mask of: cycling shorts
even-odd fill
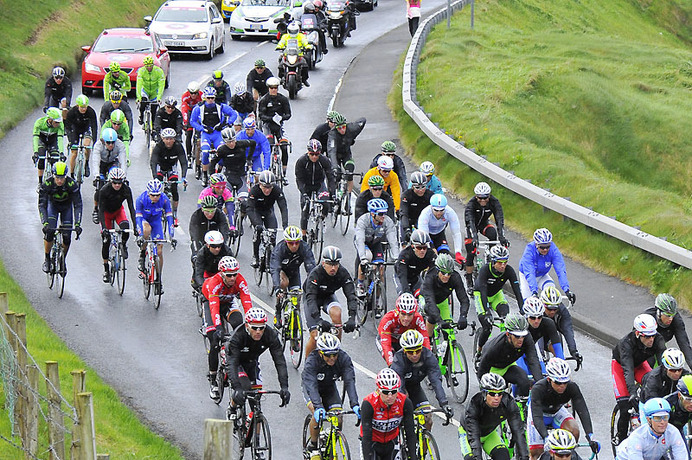
[[[543,420],[545,425],[548,429],[553,428],[562,428],[566,421],[574,419],[566,407],[562,406],[555,414],[543,414]],[[530,402],[528,405],[528,413],[527,417],[528,423],[528,443],[530,449],[542,449],[544,444],[544,440],[534,425]]]
[[[48,242],[53,242],[56,228],[58,228],[58,218],[62,227],[72,227],[73,223],[73,206],[71,202],[61,203],[56,203],[51,200],[48,200],[46,213],[47,215],[48,231],[43,238]],[[71,233],[63,233],[63,239],[64,243],[69,245]]]
[[[498,424],[498,427],[487,435],[480,438],[481,444],[483,449],[485,453],[489,455],[498,448],[508,449],[509,440],[503,440],[503,438],[499,431],[500,427]]]
[[[330,410],[342,407],[342,401],[336,383],[333,383],[330,387],[326,388],[320,386],[318,389],[321,400],[322,407],[326,410]],[[312,402],[307,392],[303,388],[303,397],[306,405]]]
[[[412,401],[414,408],[418,408],[424,405],[430,405],[430,403],[425,392],[419,383],[405,382],[405,387],[407,394],[408,398]]]
[[[125,211],[124,207],[122,206],[116,211],[111,213],[109,212],[104,212],[104,218],[105,222],[103,222],[106,229],[110,230],[114,228],[114,222],[121,226],[121,223],[128,221]]]
[[[165,237],[161,215],[157,216],[151,216],[148,218],[143,216],[143,221],[147,222],[151,228],[150,238],[153,239],[161,240],[165,239]]]
[[[330,295],[318,297],[317,301],[318,307],[323,313],[329,314],[330,309],[333,307],[337,307],[341,308],[341,305],[338,301],[335,294]],[[319,315],[317,318],[313,318],[311,314],[306,314],[306,321],[309,331],[319,327],[318,322],[320,318]]]
[[[497,312],[497,306],[501,304],[507,304],[507,301],[502,290],[499,290],[495,295],[487,297],[489,305],[493,310]],[[481,295],[479,291],[474,291],[474,298],[476,311],[478,315],[482,315],[487,313],[485,304],[482,306]]]
[[[202,131],[201,138],[202,162],[203,165],[208,165],[210,161],[209,157],[211,149],[215,149],[224,144],[221,135],[220,131],[214,131],[210,134]]]
[[[238,366],[238,376],[241,388],[246,391],[255,390],[261,390],[263,385],[263,384],[259,360],[253,364],[251,363],[243,365],[242,364]]]
[[[548,286],[551,285],[555,287],[555,283],[548,273],[540,277],[536,277],[537,288],[539,293],[543,290]],[[526,299],[532,296],[532,292],[527,280],[523,273],[519,272],[520,289],[523,298]]]
[[[77,127],[75,130],[67,132],[68,141],[69,141],[71,148],[76,149],[78,145],[79,140],[79,136],[82,135],[86,139],[93,139],[93,136],[91,132],[91,128],[88,126],[81,128]]]
[[[630,394],[625,381],[624,372],[621,365],[614,358],[611,362],[611,371],[613,382],[613,388],[616,399],[627,398],[631,395]],[[648,362],[644,361],[640,365],[635,367],[634,372],[635,376],[635,380],[637,383],[641,383],[643,376],[652,370]]]

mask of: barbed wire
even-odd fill
[[[21,445],[16,443],[12,440],[7,438],[0,433],[0,439],[3,440],[12,446],[24,452],[28,455],[35,460],[42,460],[41,458],[32,453]],[[55,450],[52,445],[49,448],[39,454],[42,455],[47,454],[52,452],[53,456],[56,460],[62,460]],[[67,460],[67,453],[66,458]]]
[[[5,396],[5,406],[7,409],[10,422],[12,429],[12,435],[15,435],[14,430],[14,412],[17,399],[18,389],[16,383],[17,381],[16,376],[18,372],[18,365],[14,351],[7,338],[4,326],[0,328],[0,380],[2,380]],[[6,324],[4,315],[2,321]]]

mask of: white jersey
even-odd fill
[[[418,221],[417,229],[424,231],[431,235],[435,235],[441,233],[449,225],[452,234],[454,245],[454,250],[461,253],[462,247],[462,241],[461,230],[458,215],[450,206],[446,206],[443,214],[439,220],[433,215],[432,208],[429,204],[420,214]]]
[[[687,460],[689,459],[686,447],[679,430],[669,423],[663,435],[654,436],[646,422],[634,431],[617,448],[616,460],[659,460],[668,452],[670,460]]]

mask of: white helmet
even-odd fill
[[[198,93],[200,89],[200,84],[196,81],[190,81],[187,86],[188,91],[192,94],[193,93]]]
[[[426,161],[420,164],[420,171],[427,175],[430,175],[434,173],[435,169],[434,165],[431,161]]]
[[[552,380],[558,383],[562,383],[569,382],[571,377],[571,368],[568,363],[564,360],[556,357],[552,357],[548,362],[545,367],[547,376]]]
[[[207,232],[204,237],[204,240],[206,244],[211,245],[219,245],[224,243],[224,238],[221,232],[214,230]]]
[[[683,353],[677,348],[672,347],[668,348],[663,352],[661,361],[663,366],[667,369],[683,369],[685,362],[685,358]]]
[[[653,336],[657,334],[657,323],[654,317],[648,314],[641,314],[634,318],[633,325],[634,329],[640,333],[645,336]]]
[[[280,85],[280,81],[279,78],[275,77],[271,77],[267,79],[266,84],[267,87],[277,87]]]
[[[479,182],[474,188],[474,194],[483,196],[484,195],[490,195],[491,191],[491,187],[485,182]]]
[[[327,332],[321,334],[318,338],[316,342],[316,346],[319,351],[329,354],[338,352],[341,347],[341,343],[337,336]]]
[[[543,316],[545,307],[542,301],[538,298],[534,296],[531,296],[524,301],[523,308],[524,315],[527,317],[538,317]]]
[[[418,330],[414,329],[408,329],[400,336],[399,342],[401,346],[404,350],[408,350],[415,349],[422,347],[424,340],[424,336]]]
[[[287,32],[292,35],[294,35],[300,32],[300,27],[298,23],[294,21],[287,25]]]
[[[386,171],[390,171],[392,170],[394,166],[392,158],[386,155],[381,155],[377,161],[377,165],[378,169]]]

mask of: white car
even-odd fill
[[[210,1],[201,0],[197,1],[176,1],[172,0],[164,3],[156,13],[154,17],[148,16],[143,19],[150,23],[149,29],[155,33],[172,54],[203,54],[209,59],[213,58],[216,53],[223,53],[225,49],[226,33],[222,16],[215,4]]]
[[[285,12],[289,12],[294,6],[294,2],[301,0],[242,0],[239,6],[232,12],[229,23],[231,38],[238,39],[244,36],[271,37],[276,37],[278,31],[277,24],[273,20],[283,17]]]

